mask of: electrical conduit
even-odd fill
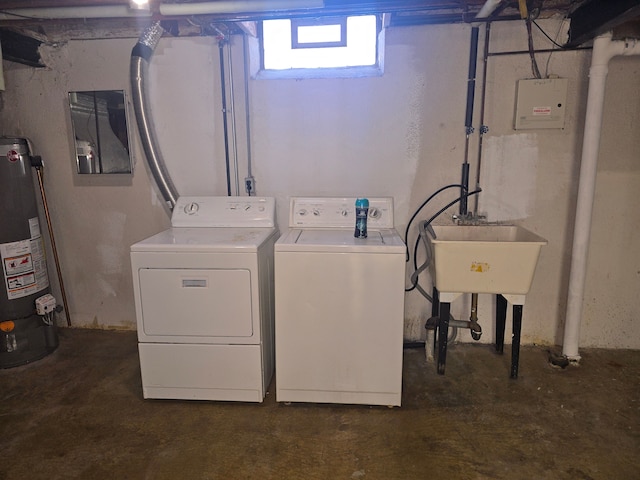
[[[598,37],[594,40],[591,65],[589,75],[589,84],[578,192],[568,294],[563,344],[563,354],[570,362],[578,362],[580,358],[578,349],[585,284],[587,269],[588,252],[597,170],[597,164],[600,141],[608,63],[615,56],[640,55],[640,43],[636,40],[613,41],[611,31]]]

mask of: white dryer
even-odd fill
[[[144,398],[215,400],[262,402],[265,397],[274,368],[273,246],[279,234],[275,225],[275,202],[273,198],[253,197],[181,197],[174,207],[171,228],[131,246],[131,254],[142,382]]]
[[[363,404],[397,406],[401,405],[404,305],[405,245],[393,226],[393,202],[391,198],[370,198],[367,239],[354,238],[355,216],[355,198],[291,198],[290,203],[289,228],[275,244],[276,364],[276,400],[280,402],[310,402]]]

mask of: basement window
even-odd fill
[[[266,20],[261,22],[261,71],[258,78],[303,78],[326,77],[352,77],[382,75],[382,50],[383,34],[381,17],[375,15]]]

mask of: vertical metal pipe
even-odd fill
[[[473,293],[472,296],[471,307],[470,316],[470,320],[473,322],[477,322],[478,318],[477,314],[478,304],[478,293]]]
[[[238,160],[237,137],[235,107],[235,101],[234,78],[231,45],[230,41],[227,41],[227,50],[228,56],[227,60],[229,69],[229,88],[231,111],[231,127],[233,147],[234,161],[233,168],[234,166],[235,194],[239,195],[240,191],[239,186]]]
[[[469,182],[469,164],[466,160],[462,165],[461,182],[462,188],[461,186],[460,193],[459,212],[461,216],[466,216],[468,212],[468,206],[467,208],[468,199],[467,195]],[[466,142],[469,142],[468,135]],[[465,151],[469,150],[466,146]]]
[[[469,61],[467,92],[467,100],[465,118],[465,125],[468,129],[472,127],[475,87],[475,83],[477,60],[477,49],[478,43],[479,27],[473,25],[471,32],[471,37]]]
[[[224,45],[225,39],[221,38],[218,43],[219,49],[219,62],[220,66],[221,88],[222,103],[223,123],[223,129],[225,152],[226,177],[227,187],[227,195],[231,197],[231,182],[230,173],[228,131],[227,113],[226,90],[225,66],[224,65]]]
[[[485,25],[485,32],[483,54],[483,63],[482,84],[480,110],[480,117],[479,121],[480,125],[479,132],[479,139],[477,159],[476,181],[475,188],[476,190],[480,189],[480,180],[482,161],[482,151],[484,134],[488,132],[488,128],[484,124],[485,112],[486,92],[487,70],[487,64],[489,52],[490,30],[491,23],[487,22]],[[474,199],[474,213],[477,217],[478,211],[478,206],[479,198],[477,194]]]
[[[469,171],[468,156],[470,136],[473,132],[473,114],[475,87],[475,83],[477,60],[477,51],[479,27],[472,25],[470,48],[468,77],[466,106],[465,119],[465,128],[466,132],[465,145],[464,162],[462,168],[459,213],[463,216],[467,215],[468,210],[467,205],[467,197],[469,181]]]
[[[61,292],[67,324],[67,326],[71,327],[71,322],[69,310],[66,293],[62,276],[58,254],[47,201],[43,182],[42,165],[41,159],[38,157],[33,157],[37,159],[35,167],[38,179],[39,187],[43,202],[43,206],[53,253],[55,265]]]
[[[249,54],[249,47],[246,33],[243,37],[243,55],[244,67],[243,71],[244,89],[245,119],[246,138],[247,160],[247,177],[246,181],[253,184],[252,165],[251,136],[249,93],[249,77],[250,73]],[[248,187],[246,192],[250,195],[255,195],[255,192]]]

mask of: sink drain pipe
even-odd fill
[[[149,167],[159,189],[170,211],[172,211],[178,199],[178,193],[169,175],[160,153],[150,112],[147,92],[145,86],[149,63],[158,42],[165,31],[160,22],[155,22],[142,33],[131,54],[130,72],[133,102],[137,126]]]
[[[591,65],[589,73],[589,83],[577,201],[566,314],[563,343],[563,355],[571,362],[577,363],[581,359],[578,349],[588,257],[588,253],[597,171],[597,164],[600,142],[607,74],[609,61],[616,56],[640,55],[640,42],[636,40],[613,41],[611,31],[599,36],[594,39]]]

